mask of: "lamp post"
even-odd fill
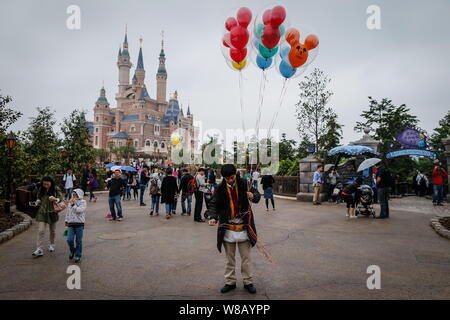
[[[126,165],[129,165],[129,159],[131,156],[130,147],[132,146],[133,140],[132,138],[127,138],[126,143],[127,148],[126,153]]]
[[[10,133],[7,137],[6,142],[6,146],[8,150],[8,161],[7,180],[7,184],[5,200],[4,209],[5,214],[10,215],[11,213],[10,207],[11,205],[11,196],[12,174],[12,161],[13,163],[12,152],[15,147],[16,147],[17,143],[15,136],[11,131]]]
[[[109,149],[110,163],[112,163],[112,150],[114,146],[114,142],[113,141],[109,141],[108,144]]]

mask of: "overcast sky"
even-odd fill
[[[241,128],[241,121],[238,74],[226,66],[220,47],[224,21],[241,6],[248,6],[255,15],[272,2],[258,1],[217,0],[194,1],[170,0],[160,1],[140,0],[124,1],[102,0],[71,1],[59,0],[8,1],[0,0],[0,94],[13,96],[13,106],[25,114],[13,129],[25,129],[31,116],[36,114],[35,107],[48,105],[55,110],[58,122],[75,108],[87,109],[92,119],[92,110],[104,79],[108,100],[114,108],[118,80],[117,53],[124,36],[125,25],[128,24],[128,37],[132,62],[136,64],[140,36],[144,38],[143,48],[147,87],[151,97],[156,97],[156,74],[162,29],[165,33],[166,66],[168,73],[168,94],[178,89],[179,99],[185,109],[189,101],[196,120],[202,120],[204,128]],[[406,103],[419,118],[421,127],[431,132],[449,109],[450,53],[450,0],[421,1],[393,0],[320,0],[311,1],[286,0],[272,3],[285,5],[291,26],[309,25],[320,39],[320,53],[307,73],[315,67],[322,69],[332,80],[330,87],[334,94],[330,102],[344,125],[344,143],[356,140],[362,136],[354,132],[353,128],[362,110],[368,107],[368,95],[378,99],[388,97],[396,104]],[[298,139],[295,115],[295,104],[298,99],[298,84],[303,76],[290,81],[281,113],[275,126],[291,138]],[[261,73],[253,64],[244,71],[244,104],[247,128],[255,124]],[[270,69],[268,78],[261,127],[267,127],[276,108],[283,81],[276,69]],[[81,30],[70,30],[66,27],[67,7],[74,4],[81,8]],[[374,3],[381,8],[381,30],[368,30],[366,8]]]

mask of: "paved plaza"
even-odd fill
[[[238,270],[238,289],[223,295],[219,291],[223,283],[225,256],[216,250],[216,227],[194,222],[192,217],[178,215],[167,221],[164,216],[150,217],[147,208],[140,207],[137,201],[123,202],[125,220],[121,222],[110,222],[104,217],[108,211],[106,195],[101,194],[98,202],[88,204],[81,272],[81,290],[68,290],[66,286],[68,261],[68,249],[63,235],[64,226],[62,214],[57,227],[56,251],[35,260],[31,257],[37,233],[36,223],[27,231],[0,245],[0,299],[300,299],[450,299],[450,241],[439,236],[429,225],[430,218],[436,215],[449,215],[449,207],[432,207],[430,201],[413,197],[392,200],[391,218],[384,220],[362,218],[346,221],[344,205],[328,204],[318,206],[286,199],[276,199],[277,211],[265,212],[263,201],[254,207],[257,232],[274,259],[274,264],[266,262],[256,248],[252,251],[254,280],[258,293],[253,296],[244,291]],[[368,290],[366,282],[369,275],[366,271],[371,264],[381,268],[381,290]]]

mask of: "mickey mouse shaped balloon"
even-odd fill
[[[319,44],[319,40],[317,36],[313,34],[308,35],[305,40],[303,44],[300,41],[300,33],[296,28],[292,28],[288,30],[287,29],[285,38],[291,47],[288,56],[289,62],[293,68],[297,68],[303,65],[308,61],[309,51],[315,49]]]

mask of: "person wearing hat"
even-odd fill
[[[219,222],[217,240],[217,247],[220,253],[223,245],[225,249],[227,261],[225,271],[225,285],[221,290],[222,294],[228,292],[236,288],[236,276],[235,271],[236,263],[235,256],[237,246],[241,259],[241,272],[243,279],[245,289],[252,294],[256,293],[256,289],[253,285],[253,281],[251,267],[251,248],[257,243],[257,237],[254,219],[249,200],[254,203],[258,203],[261,197],[258,191],[245,179],[236,176],[237,171],[235,166],[231,164],[224,164],[221,169],[222,181],[217,188],[211,201],[208,209],[209,225],[214,226]]]
[[[69,259],[74,261],[76,263],[80,262],[82,253],[82,242],[85,220],[85,213],[87,205],[85,200],[83,199],[84,193],[82,189],[75,189],[72,194],[72,196],[68,203],[68,207],[66,212],[65,223],[68,230],[67,235],[67,242],[69,246],[70,252]]]

